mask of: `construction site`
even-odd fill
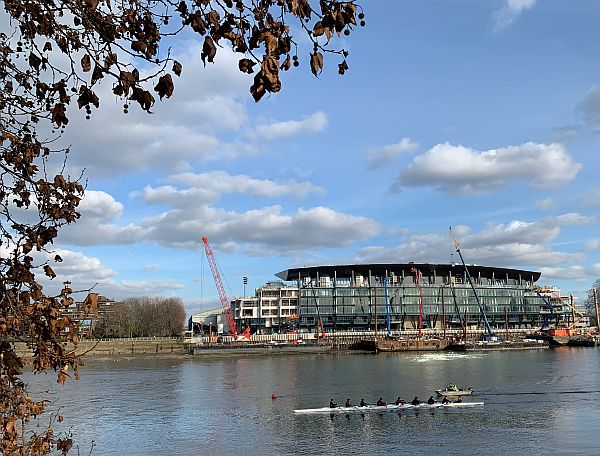
[[[455,340],[484,339],[490,341],[507,340],[534,336],[552,343],[567,343],[574,337],[583,335],[590,324],[589,319],[578,307],[574,295],[562,295],[557,287],[538,284],[541,274],[534,271],[465,264],[457,242],[455,246],[462,262],[445,264],[417,263],[333,265],[287,269],[276,274],[281,282],[270,282],[256,289],[254,296],[230,300],[224,291],[218,268],[207,238],[203,238],[205,249],[222,304],[220,324],[215,315],[214,325],[203,325],[203,319],[190,318],[190,335],[228,336],[227,341],[272,341],[274,336],[309,340],[342,339],[351,344],[353,340],[408,338],[416,341],[430,339],[427,343],[404,343],[402,347],[434,347],[441,350]],[[449,344],[440,344],[434,340],[447,340]]]

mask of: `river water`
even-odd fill
[[[212,359],[172,359],[88,360],[79,381],[57,386],[53,376],[27,376],[33,391],[49,390],[47,396],[60,402],[65,421],[58,426],[71,431],[81,454],[114,455],[233,455],[415,454],[432,455],[600,455],[600,348],[560,348],[556,349],[457,354],[447,353],[350,354],[271,356]],[[381,397],[392,402],[399,394],[409,401],[416,395],[423,400],[450,382],[474,388],[478,395],[471,400],[484,401],[485,407],[376,415],[294,415],[293,409],[326,406],[331,398],[342,404],[348,396],[357,404],[363,396],[370,403]]]

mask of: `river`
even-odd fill
[[[87,360],[79,381],[69,381],[63,386],[57,385],[51,375],[26,376],[33,392],[49,389],[47,396],[61,404],[60,412],[66,419],[59,426],[72,432],[80,454],[115,455],[227,455],[406,454],[447,455],[591,455],[600,453],[600,348],[559,348],[555,349],[502,352],[444,353],[351,354],[272,356],[212,359],[155,359]],[[482,408],[362,416],[294,415],[293,409],[326,406],[331,398],[342,404],[348,396],[357,404],[362,397],[373,403],[380,397],[392,402],[399,394],[409,401],[416,395],[423,400],[450,382],[475,388],[476,400],[486,402]]]

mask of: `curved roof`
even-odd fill
[[[321,277],[325,275],[343,277],[351,277],[353,273],[368,276],[370,270],[372,275],[381,276],[389,272],[398,272],[405,271],[405,275],[410,275],[413,268],[419,270],[424,276],[428,276],[435,271],[435,275],[464,275],[464,268],[462,264],[454,264],[410,263],[359,264],[349,265],[327,265],[287,269],[276,274],[276,276],[285,281],[297,280],[299,276],[304,277],[315,277],[318,273]],[[497,278],[504,277],[517,280],[521,279],[536,282],[542,273],[532,271],[476,265],[467,265],[470,275],[475,276],[492,277],[492,273]]]

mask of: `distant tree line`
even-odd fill
[[[180,298],[146,297],[129,298],[115,304],[114,309],[98,322],[94,330],[94,337],[169,337],[181,335],[186,316],[184,306]]]

